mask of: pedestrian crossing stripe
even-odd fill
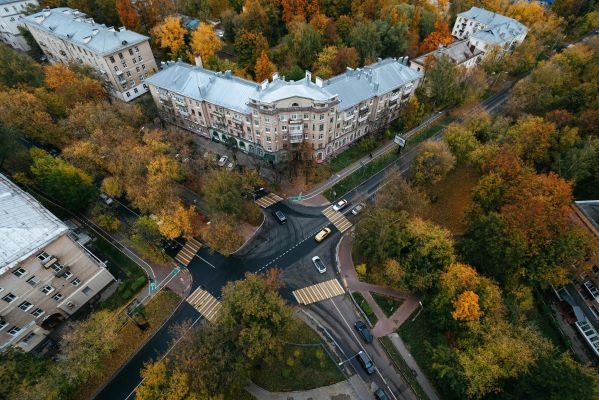
[[[187,298],[187,302],[191,304],[198,312],[211,322],[214,322],[219,311],[222,305],[217,299],[204,289],[198,288]]]
[[[185,244],[175,257],[175,259],[185,266],[188,266],[201,247],[201,243],[195,239],[191,237]]]
[[[267,208],[272,205],[283,200],[283,198],[274,193],[271,193],[267,195],[256,200],[255,201],[256,204],[263,208]]]
[[[301,304],[307,305],[341,295],[345,293],[345,291],[337,279],[333,279],[299,289],[292,292],[297,302]]]
[[[325,208],[322,213],[328,218],[330,222],[332,222],[337,229],[342,233],[348,230],[353,224],[340,212],[334,210],[332,206]]]

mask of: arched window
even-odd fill
[[[299,107],[299,104],[298,103],[294,103],[290,106],[295,107]]]

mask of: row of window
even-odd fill
[[[15,325],[10,328],[7,332],[8,334],[12,336],[16,336],[22,329],[19,327]],[[27,344],[37,335],[35,333],[31,332],[20,342]],[[0,320],[0,331],[1,331],[8,325],[7,321],[3,320]]]
[[[133,48],[129,48],[128,51],[130,55],[134,61],[135,62],[134,52],[139,54],[139,50],[138,46],[134,46]],[[121,51],[118,55],[119,59],[124,62],[124,57],[122,52]],[[109,57],[111,63],[115,63],[116,61],[113,55]],[[139,57],[139,61],[142,61],[141,54]]]

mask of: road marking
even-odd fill
[[[330,207],[325,208],[322,212],[337,229],[342,233],[348,230],[352,225],[352,224],[341,212],[333,210],[333,206],[328,206]]]
[[[178,253],[174,258],[183,265],[188,266],[201,247],[201,243],[192,237],[191,239],[187,240],[185,244]]]
[[[267,208],[272,205],[283,200],[283,198],[274,193],[271,193],[267,195],[256,200],[255,201],[256,204],[263,208]]]
[[[221,307],[221,303],[213,296],[208,292],[201,288],[197,288],[192,294],[187,297],[187,302],[193,306],[198,312],[211,322],[214,322],[217,314]]]
[[[299,289],[292,292],[297,302],[301,304],[307,305],[344,294],[345,291],[337,279],[333,279],[316,284]]]

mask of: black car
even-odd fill
[[[380,388],[376,390],[374,394],[375,395],[375,399],[380,400],[388,400],[388,398],[383,389]]]
[[[279,211],[274,211],[273,214],[276,220],[281,224],[285,224],[287,221],[287,219],[283,212]]]
[[[374,364],[367,354],[365,352],[361,351],[357,354],[357,359],[364,369],[369,375],[373,374],[375,372],[375,368]]]
[[[354,325],[356,329],[366,343],[372,343],[373,339],[373,337],[368,328],[364,322],[359,320],[360,321],[356,321]]]

